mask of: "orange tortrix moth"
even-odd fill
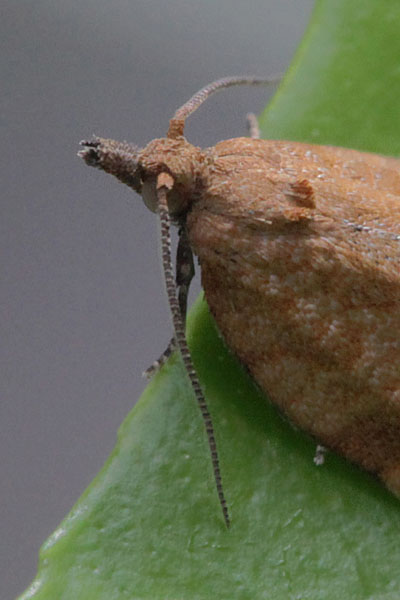
[[[193,146],[183,136],[185,120],[213,92],[232,85],[267,83],[255,77],[223,78],[203,88],[178,110],[172,118],[166,138],[152,140],[143,150],[131,145],[97,137],[85,143],[80,155],[87,164],[107,171],[142,195],[144,202],[160,218],[162,234],[162,261],[174,327],[174,337],[164,357],[175,347],[179,349],[205,422],[218,494],[226,524],[230,522],[223,488],[212,422],[185,340],[185,320],[188,288],[194,272],[192,251],[198,258],[206,299],[222,336],[259,385],[291,421],[321,443],[378,476],[400,497],[400,160],[348,149],[294,142],[257,139],[256,119],[250,119],[251,138],[243,137],[220,142],[214,147],[203,149]],[[172,270],[169,227],[171,219],[179,228],[176,274]]]

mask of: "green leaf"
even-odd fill
[[[153,381],[121,427],[116,447],[106,464],[68,516],[42,548],[38,577],[21,598],[38,600],[206,599],[328,599],[347,598],[386,600],[399,598],[400,504],[379,482],[336,456],[328,454],[323,467],[313,465],[315,444],[284,421],[257,389],[220,340],[204,302],[200,298],[190,316],[189,335],[195,363],[213,415],[221,461],[222,472],[232,518],[231,530],[225,529],[215,490],[203,425],[179,357],[175,355]],[[272,137],[336,144],[389,153],[400,152],[400,121],[396,115],[400,86],[400,5],[397,0],[326,0],[318,3],[310,26],[288,75],[262,121],[264,133]]]
[[[318,144],[329,144],[392,155],[400,155],[400,123],[397,97],[400,91],[400,4],[395,0],[320,0],[317,4],[307,33],[279,91],[265,113],[262,122],[264,137],[305,141]]]

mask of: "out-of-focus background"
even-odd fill
[[[171,329],[160,274],[155,219],[134,193],[97,170],[87,168],[76,156],[79,140],[94,133],[142,144],[165,134],[172,112],[202,85],[222,76],[238,74],[272,75],[286,69],[309,19],[314,0],[184,0],[85,0],[23,0],[2,3],[0,11],[1,69],[0,126],[2,185],[1,211],[1,324],[0,599],[14,598],[22,592],[36,573],[38,548],[59,523],[101,467],[116,441],[116,430],[146,385],[140,374],[167,345]],[[209,146],[220,140],[245,134],[244,114],[262,109],[272,90],[261,88],[230,89],[214,97],[190,119],[185,133],[196,145]]]

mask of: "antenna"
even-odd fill
[[[199,106],[208,98],[213,94],[228,87],[239,85],[267,85],[277,83],[282,79],[282,74],[268,78],[262,78],[254,76],[237,76],[221,78],[207,85],[194,94],[189,100],[176,111],[172,119],[171,118],[167,137],[174,139],[183,135],[185,122],[186,118],[196,111]]]
[[[201,412],[205,427],[210,451],[215,483],[226,526],[230,527],[230,519],[223,488],[218,455],[212,419],[197,376],[191,357],[185,334],[185,327],[177,295],[177,291],[171,257],[170,222],[170,218],[167,201],[167,192],[172,188],[174,181],[168,173],[161,173],[157,179],[157,189],[158,211],[161,229],[161,245],[163,270],[169,304],[173,323],[175,342],[181,354],[185,369],[187,373],[199,407]]]

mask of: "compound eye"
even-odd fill
[[[143,181],[141,191],[142,198],[144,203],[148,209],[154,213],[156,213],[158,204],[157,198],[156,185],[156,177],[151,177]]]

